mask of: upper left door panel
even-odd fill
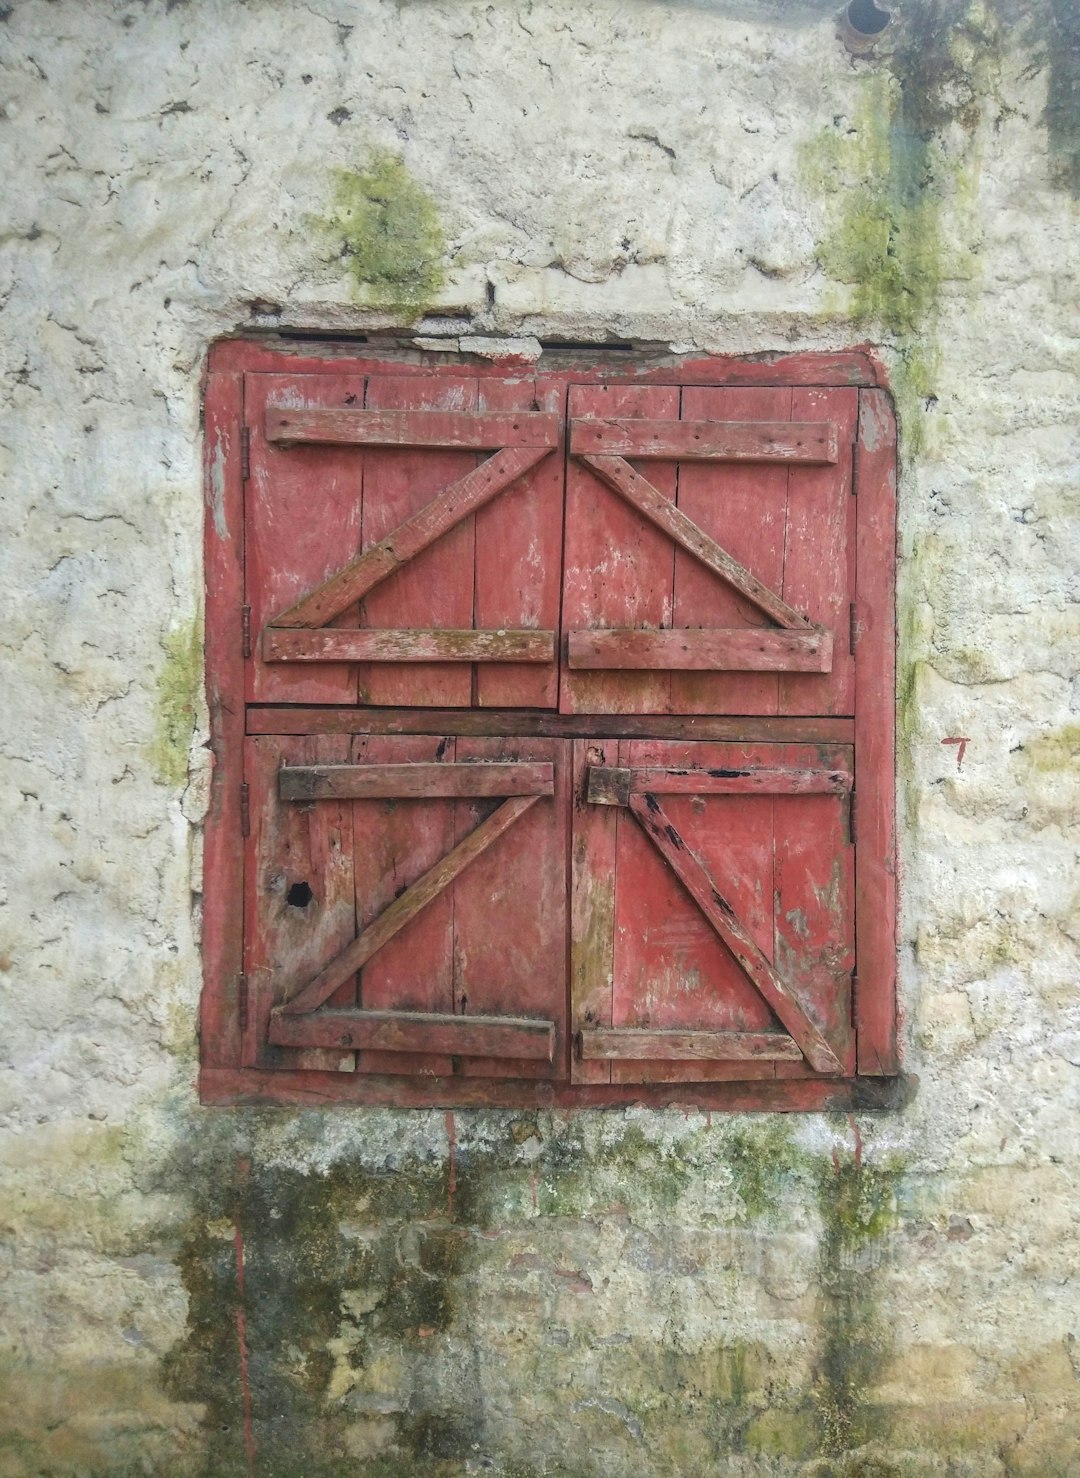
[[[463,374],[255,374],[245,377],[245,424],[247,435],[245,583],[248,702],[424,707],[555,708],[558,701],[557,639],[561,577],[564,387],[540,377],[492,380]]]

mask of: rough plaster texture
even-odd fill
[[[571,1474],[1061,1475],[1080,1473],[1078,870],[1077,204],[1076,20],[1068,3],[909,3],[875,56],[855,62],[837,41],[834,6],[816,0],[557,3],[15,0],[1,9],[0,137],[6,162],[0,266],[4,497],[0,967],[4,984],[0,1474]],[[201,1110],[195,1097],[200,818],[207,772],[200,667],[200,367],[216,336],[288,326],[413,333],[426,349],[613,339],[735,353],[876,343],[893,371],[902,415],[900,783],[906,1060],[919,1088],[906,1111],[845,1121],[623,1113],[578,1116]],[[413,243],[445,240],[445,257],[411,276],[438,297],[378,312],[389,291],[333,222],[335,179],[385,169],[434,209],[401,217]]]

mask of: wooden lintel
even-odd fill
[[[269,1041],[276,1046],[337,1048],[343,1050],[441,1054],[552,1061],[556,1034],[552,1020],[489,1016],[461,1016],[446,1014],[325,1008],[305,1015],[272,1014],[269,1029]]]
[[[514,447],[555,447],[559,441],[560,417],[553,413],[526,412],[503,414],[413,410],[367,410],[347,407],[335,408],[299,409],[278,405],[268,405],[265,417],[266,440],[281,444],[355,445],[407,449],[425,448],[488,451]]]
[[[489,762],[462,763],[420,763],[346,764],[283,767],[278,773],[278,794],[284,800],[487,797],[502,797],[532,795],[551,796],[554,792],[554,765],[547,763]]]
[[[315,629],[269,627],[264,630],[262,654],[265,662],[473,662],[552,663],[555,659],[555,632],[527,629],[518,630],[325,628]]]
[[[759,463],[834,464],[838,459],[837,427],[832,422],[735,422],[576,418],[572,421],[570,451],[574,454],[607,454],[639,459],[716,460]]]
[[[585,1060],[723,1061],[728,1060],[801,1060],[803,1054],[791,1036],[777,1032],[651,1030],[630,1028],[588,1028],[579,1033],[579,1054]]]
[[[571,669],[625,669],[828,673],[832,668],[832,633],[820,628],[797,630],[762,627],[735,628],[642,630],[624,628],[570,631],[568,639],[568,661]]]

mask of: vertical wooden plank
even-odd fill
[[[561,587],[564,462],[563,444],[476,515],[476,626],[482,629],[558,629]],[[476,670],[476,703],[482,707],[556,708],[558,701],[558,661],[544,666],[478,663]],[[550,378],[530,379],[482,380],[479,387],[479,409],[492,411],[531,410],[563,412],[566,399],[565,384]]]
[[[364,928],[413,883],[452,850],[454,843],[454,800],[404,800],[390,799],[353,802],[357,928]],[[428,906],[370,960],[360,974],[360,1005],[371,1010],[404,1010],[451,1013],[453,1009],[453,888],[436,896]],[[352,741],[351,764],[453,761],[455,740],[436,736],[359,736]],[[358,1069],[365,1073],[448,1075],[454,1071],[451,1057],[441,1055],[365,1051],[358,1054]]]
[[[242,700],[244,677],[241,641],[244,557],[243,496],[241,473],[241,430],[243,418],[243,376],[219,372],[210,376],[205,405],[204,476],[204,552],[206,575],[205,639],[206,697],[210,719],[213,766],[204,836],[203,928],[202,942],[204,977],[200,1022],[201,1058],[204,1068],[235,1067],[240,1062],[239,995],[243,963],[242,911],[244,846],[241,835],[240,802],[243,767],[244,713]]]
[[[671,625],[675,552],[673,542],[611,491],[578,458],[570,458],[567,472],[565,558],[563,577],[563,631],[618,627],[667,628]],[[560,708],[565,713],[667,713],[670,700],[670,676],[663,672],[564,672],[560,682]],[[570,387],[568,417],[586,416],[678,419],[678,387],[602,385]],[[651,462],[633,464],[665,497],[676,498],[677,472],[675,463]]]
[[[776,796],[774,800],[775,900],[773,961],[780,973],[797,985],[799,1002],[849,1073],[855,1069],[855,1047],[850,1021],[850,978],[854,965],[853,850],[847,839],[847,800],[835,795]]]
[[[547,761],[555,766],[555,796],[541,799],[512,829],[459,876],[454,884],[454,1010],[457,1015],[501,1015],[549,1018],[556,1023],[556,1044],[552,1062],[491,1058],[462,1058],[462,1075],[524,1078],[566,1076],[567,919],[566,869],[571,784],[569,742],[548,739],[458,738],[456,746],[457,761]],[[456,808],[456,841],[472,831],[493,807],[492,801],[459,801]]]
[[[586,798],[588,766],[618,764],[619,742],[573,740],[570,980],[572,1034],[587,1025],[612,1026],[613,940],[616,887],[615,860],[619,808],[591,805]],[[604,1061],[583,1062],[571,1055],[571,1081],[575,1083],[610,1083],[611,1063]]]
[[[617,841],[613,1025],[659,1029],[758,1031],[777,1026],[773,1014],[662,857],[628,813],[623,813]],[[773,797],[767,795],[699,796],[664,795],[664,810],[688,846],[701,858],[759,948],[772,960],[773,940]],[[634,767],[655,765],[678,768],[740,767],[763,762],[766,751],[742,746],[624,740],[620,762]],[[730,1065],[662,1063],[613,1064],[612,1082],[702,1080],[731,1074]]]
[[[247,740],[246,748],[251,820],[245,875],[245,955],[248,986],[248,1023],[244,1038],[244,1060],[246,1067],[279,1065],[267,1046],[267,1025],[271,1008],[294,995],[355,936],[352,803],[331,801],[302,804],[278,799],[277,772],[283,763],[340,763],[348,759],[349,743],[347,737],[281,738],[267,736]],[[306,1048],[283,1065],[351,1070],[353,1055]],[[355,984],[347,982],[333,998],[335,1004],[355,1004]]]
[[[249,702],[355,703],[357,674],[351,664],[262,664],[260,636],[263,627],[360,552],[362,451],[354,447],[280,447],[264,439],[265,406],[269,402],[307,408],[363,404],[364,388],[362,376],[328,375],[247,375],[244,415],[250,441],[250,474],[246,487],[246,585],[250,616],[252,657],[248,665],[247,696]],[[356,627],[359,618],[355,608],[338,617],[333,625]]]
[[[851,495],[852,455],[858,409],[858,391],[851,389],[808,387],[792,391],[792,417],[797,420],[811,418],[831,421],[838,429],[839,461],[833,466],[791,467],[788,473],[787,535],[782,594],[785,600],[833,633],[833,666],[830,674],[797,674],[780,678],[779,712],[785,714],[851,714],[854,710],[854,660],[849,647],[849,603],[854,599],[856,501]]]
[[[361,625],[373,628],[466,628],[473,627],[475,519],[470,515],[368,594],[361,604]],[[363,548],[372,546],[482,460],[474,451],[369,448],[364,454]],[[376,705],[469,706],[472,700],[473,674],[471,664],[359,664],[359,702]],[[369,378],[365,406],[369,409],[476,411],[478,392],[476,378],[445,375],[429,379],[380,374]]]
[[[896,425],[891,400],[883,390],[861,392],[856,461],[858,531],[857,536],[856,601],[859,636],[856,648],[856,917],[859,988],[857,1009],[858,1071],[867,1074],[892,1074],[899,1070],[896,1024],[896,846],[894,812],[895,782],[895,663]]]
[[[774,591],[782,595],[787,504],[788,467],[734,463],[686,462],[680,465],[678,506],[731,555]],[[758,627],[771,625],[766,615],[680,548],[675,557],[674,626]],[[777,712],[778,677],[771,673],[673,673],[671,685],[673,711],[693,713],[743,713],[772,714]],[[689,387],[682,390],[682,418],[688,420],[789,420],[793,393],[787,388],[745,389]]]

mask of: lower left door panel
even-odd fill
[[[538,738],[356,735],[249,737],[244,757],[250,821],[245,864],[244,954],[248,1007],[242,1042],[245,1066],[444,1077],[565,1079],[567,1071],[567,879],[570,767],[569,742]]]

